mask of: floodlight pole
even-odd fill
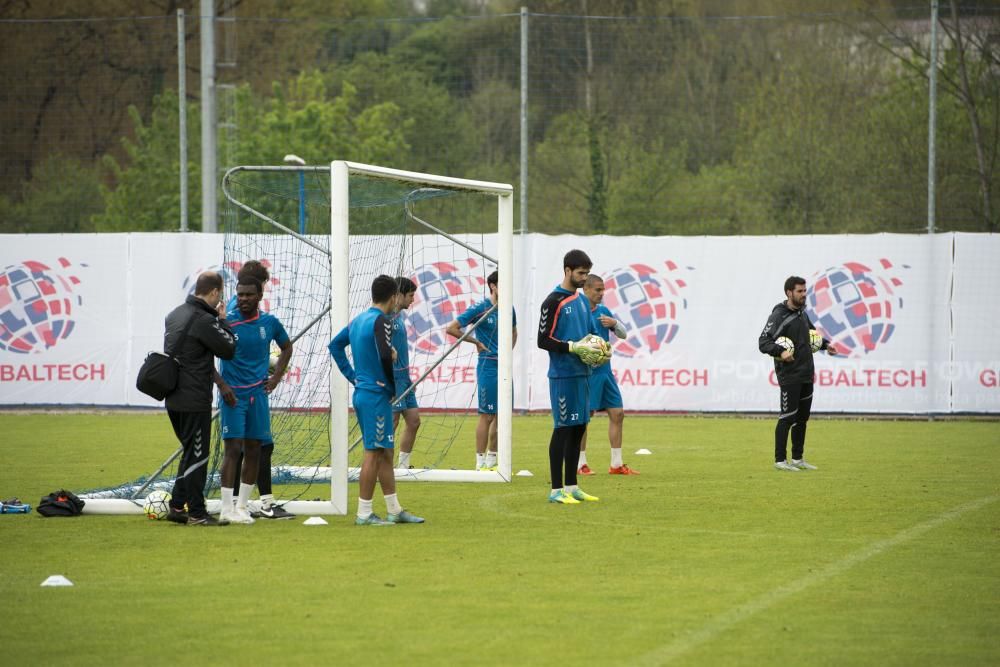
[[[215,85],[215,11],[214,0],[200,0],[201,59],[201,128],[202,144],[201,149],[202,177],[202,231],[208,233],[217,232],[217,185],[215,179],[217,177]]]
[[[183,9],[177,9],[177,16],[178,82],[179,146],[180,212],[180,232],[188,232],[188,157],[186,103],[186,73],[185,14]]]
[[[929,114],[928,137],[928,196],[927,233],[932,235],[935,231],[936,187],[936,113],[937,91],[937,46],[938,0],[931,0],[931,38],[928,77],[929,77]]]
[[[528,93],[528,7],[521,7],[520,12],[521,26],[520,37],[520,177],[519,207],[520,211],[519,231],[522,236],[526,234],[528,227],[528,204],[527,200],[528,184],[528,109],[527,105]]]

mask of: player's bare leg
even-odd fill
[[[221,474],[221,489],[222,505],[220,513],[220,521],[227,521],[231,523],[254,523],[247,511],[245,516],[237,511],[234,505],[234,497],[237,477],[241,470],[244,476],[249,467],[240,465],[241,452],[245,452],[249,443],[257,444],[259,454],[259,442],[240,439],[225,439],[224,444],[224,455]],[[255,481],[255,472],[252,476]]]
[[[385,500],[387,512],[386,522],[391,524],[398,523],[402,524],[411,523],[423,523],[424,519],[416,516],[405,510],[400,505],[396,492],[395,474],[393,468],[393,450],[385,449],[379,451],[380,457],[378,472],[378,480]]]
[[[245,523],[244,518],[249,517],[248,502],[251,493],[256,484],[260,453],[260,440],[243,440],[243,464],[241,474],[241,482],[236,503],[236,510],[241,521]]]
[[[587,438],[589,431],[589,424],[588,424],[581,439],[580,450],[580,454],[577,474],[581,476],[589,476],[594,474],[587,462],[586,454]]]
[[[372,508],[372,502],[376,481],[380,481],[383,451],[388,453],[390,476],[392,473],[392,466],[391,459],[393,450],[365,449],[359,476],[359,495],[357,517],[355,523],[359,525],[390,525],[386,521],[374,514]],[[394,491],[394,475],[392,483]]]
[[[496,449],[496,415],[480,413],[476,428],[476,470],[485,470],[491,467],[487,460],[489,456],[488,452],[492,451],[494,464],[495,467]],[[489,447],[492,443],[492,449]]]
[[[415,442],[417,432],[420,428],[421,422],[418,408],[409,408],[399,412],[395,412],[393,418],[394,432],[402,415],[404,422],[403,431],[397,439],[400,455],[399,468],[410,468],[409,461]]]
[[[624,414],[623,408],[608,408],[607,410],[609,421],[608,433],[611,450],[611,464],[609,470],[609,474],[628,475],[640,474],[633,470],[626,464],[622,461],[622,441]]]

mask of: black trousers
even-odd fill
[[[208,462],[211,439],[211,411],[197,412],[181,412],[168,409],[168,414],[175,433],[183,449],[170,504],[174,509],[182,509],[186,502],[190,516],[199,518],[207,515],[204,493],[207,478]]]
[[[787,439],[791,431],[792,449],[792,459],[798,460],[803,458],[807,423],[810,416],[813,393],[813,385],[811,382],[781,386],[781,409],[775,431],[775,462],[786,461]]]

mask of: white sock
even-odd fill
[[[372,499],[364,500],[359,497],[358,504],[357,516],[362,519],[366,518],[372,514]]]
[[[402,452],[402,450],[399,454],[398,467],[403,469],[408,468],[410,460],[411,452]]]
[[[578,485],[568,485],[564,487],[565,492],[570,494],[578,489]]]
[[[621,448],[611,448],[611,467],[620,467],[623,465],[622,458],[622,452]]]
[[[497,452],[487,452],[485,459],[485,465],[488,467],[493,467],[497,465]]]
[[[476,469],[483,467],[485,463],[485,454],[477,453],[476,456]]]
[[[587,460],[585,451],[581,451],[579,455],[578,468],[578,469],[582,467],[587,464]]]
[[[399,514],[402,510],[402,509],[398,500],[397,494],[392,494],[388,495],[384,496],[388,514]]]
[[[221,487],[222,507],[222,512],[230,511],[233,505],[234,488]]]
[[[241,482],[238,494],[237,505],[237,509],[246,509],[249,498],[256,484],[251,483],[249,484]]]
[[[266,509],[270,508],[273,503],[274,499],[273,494],[265,494],[260,497],[261,504],[262,508]]]

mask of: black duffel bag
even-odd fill
[[[180,365],[177,359],[168,355],[153,351],[148,353],[138,373],[136,386],[139,391],[157,400],[162,400],[177,387]]]
[[[77,516],[81,514],[86,502],[71,492],[63,489],[54,492],[42,497],[36,509],[38,513],[46,517],[63,516]]]
[[[177,388],[180,368],[180,362],[174,355],[151,351],[147,355],[138,373],[136,387],[141,392],[157,400],[162,400]],[[185,340],[197,314],[193,314],[189,319],[175,348],[178,351],[182,350]]]

